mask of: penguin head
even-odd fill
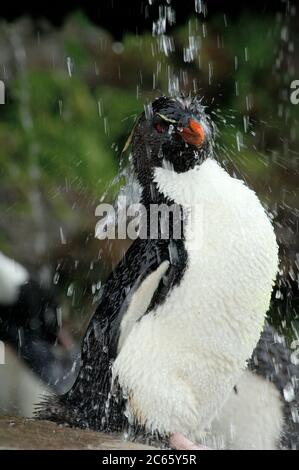
[[[198,98],[180,97],[174,98],[162,96],[151,103],[137,120],[132,136],[133,162],[139,181],[144,184],[150,181],[154,167],[166,167],[178,173],[185,172],[200,164],[212,154],[214,129],[212,122],[205,113],[205,109]]]

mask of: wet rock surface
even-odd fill
[[[134,449],[141,450],[152,449],[151,447],[123,440],[121,436],[117,435],[111,435],[84,430],[71,428],[53,423],[48,421],[38,421],[26,418],[5,416],[0,418],[0,449],[21,450],[23,449],[28,450],[76,450],[125,450]]]

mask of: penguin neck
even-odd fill
[[[168,206],[171,206],[174,202],[174,201],[165,196],[162,192],[159,191],[157,185],[153,180],[154,179],[150,179],[143,187],[141,197],[141,203],[143,204],[147,211],[149,211],[151,206],[151,205],[156,204],[160,205],[164,204]]]
[[[184,240],[183,210],[182,206],[158,190],[157,184],[152,179],[150,182],[142,187],[141,203],[146,211],[146,223],[147,237],[151,238],[157,236],[158,239],[163,239],[171,241],[179,241]]]

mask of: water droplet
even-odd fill
[[[293,364],[297,366],[298,364],[299,366],[299,349],[297,349],[297,350],[291,353],[290,359]]]
[[[122,42],[114,42],[112,45],[112,49],[114,53],[118,54],[122,54],[123,50],[124,52],[124,47]]]
[[[294,400],[295,396],[295,394],[293,386],[291,383],[289,383],[284,387],[283,391],[284,399],[288,402],[290,402]]]
[[[71,58],[69,57],[67,57],[67,66],[69,77],[72,77],[73,69],[74,69],[74,65]]]
[[[66,238],[64,234],[63,229],[64,228],[60,227],[60,234],[61,244],[64,244],[65,246],[66,242]]]
[[[74,285],[75,284],[71,283],[68,288],[67,291],[67,297],[69,297],[73,295],[74,289]]]
[[[57,285],[59,281],[60,275],[58,272],[56,272],[53,277],[53,282],[56,286]]]

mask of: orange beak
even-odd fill
[[[188,122],[188,127],[186,128],[179,128],[178,130],[183,138],[187,143],[198,147],[201,146],[204,141],[205,137],[205,132],[203,128],[200,124],[199,122],[194,119],[190,118]]]

